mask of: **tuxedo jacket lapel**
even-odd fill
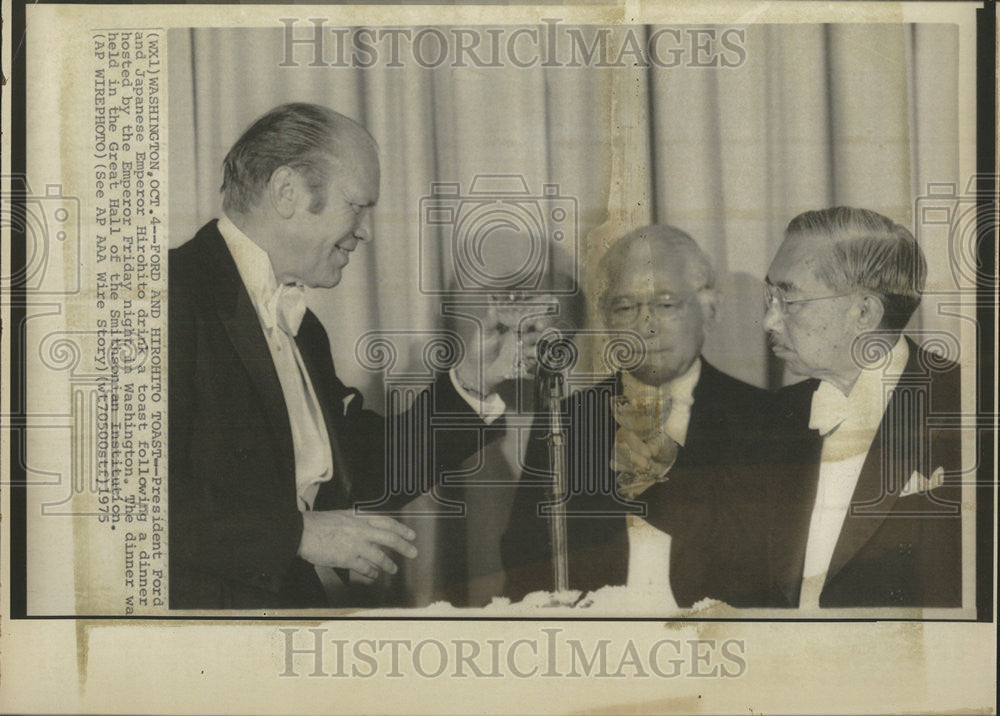
[[[883,523],[898,498],[907,478],[921,462],[922,456],[914,453],[922,448],[919,438],[924,432],[922,424],[926,408],[919,403],[919,392],[907,389],[907,376],[913,375],[917,368],[917,348],[911,343],[908,361],[900,380],[891,393],[877,431],[865,460],[827,572],[826,584],[829,584]]]
[[[209,236],[208,249],[217,270],[211,273],[218,290],[212,293],[216,298],[216,312],[238,356],[258,394],[281,451],[281,464],[294,465],[294,451],[291,439],[291,429],[278,376],[256,312],[230,253],[221,235],[213,225],[214,235]]]
[[[718,387],[717,372],[702,358],[701,374],[694,390],[684,445],[679,447],[677,457],[667,481],[655,484],[638,498],[649,505],[647,520],[655,527],[669,533],[678,530],[678,523],[698,518],[691,508],[701,500],[711,499],[702,494],[703,490],[719,486],[707,484],[705,470],[710,467],[715,472],[725,469],[724,462],[732,459],[726,441],[732,433],[725,424],[725,416],[719,408],[725,399]]]
[[[327,349],[324,356],[323,346],[327,343],[326,336],[314,314],[307,310],[296,339],[296,343],[302,356],[319,403],[329,438],[334,472],[333,478],[336,488],[332,494],[324,495],[322,489],[323,501],[317,496],[316,509],[328,508],[332,505],[339,507],[347,504],[351,490],[351,478],[337,434],[337,427],[343,419],[342,414],[335,414],[334,410],[343,410],[343,404],[337,399],[331,379],[335,374]]]
[[[818,384],[817,380],[810,380],[786,389],[790,396],[785,407],[779,411],[779,419],[772,428],[773,451],[783,451],[785,457],[777,463],[765,485],[766,503],[769,507],[769,551],[768,560],[775,587],[781,596],[782,603],[793,606],[798,604],[811,516],[817,491],[822,445],[822,439],[816,431],[808,428],[811,397]]]
[[[887,410],[864,463],[835,547],[824,584],[829,584],[882,524],[898,496],[898,492],[886,491],[883,477],[885,429],[890,410]],[[902,454],[893,459],[906,459]]]
[[[775,546],[775,554],[780,556],[771,558],[776,562],[779,584],[786,603],[793,606],[798,605],[811,517],[817,493],[822,444],[819,434],[814,432],[814,437],[804,442],[801,453],[802,459],[801,469],[794,472],[799,479],[778,487],[782,493],[771,498],[768,502],[779,509],[771,521],[771,528],[777,537],[772,541]]]
[[[719,394],[714,379],[714,369],[702,359],[701,374],[693,392],[693,403],[691,404],[685,441],[685,445],[679,447],[675,467],[683,468],[688,464],[701,464],[713,449],[720,449],[717,440],[722,429],[723,419],[722,413],[716,408],[726,397]]]

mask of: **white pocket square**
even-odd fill
[[[939,467],[933,471],[929,478],[925,476],[917,470],[914,470],[900,494],[901,497],[928,492],[942,485],[944,481],[944,471],[943,467]]]

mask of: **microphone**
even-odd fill
[[[575,364],[579,356],[578,348],[572,338],[573,331],[567,322],[558,322],[544,330],[536,345],[536,356],[534,376],[535,380],[535,405],[540,408],[557,409],[559,404],[565,396],[565,375]]]
[[[562,374],[574,366],[579,356],[579,351],[573,339],[573,329],[566,321],[560,321],[544,329],[536,345],[536,368],[538,375],[543,375],[557,373]]]

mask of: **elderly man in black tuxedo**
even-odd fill
[[[766,604],[796,607],[948,607],[961,605],[961,431],[952,428],[961,408],[959,365],[923,349],[901,332],[920,302],[926,275],[926,262],[910,231],[886,217],[865,209],[839,207],[803,213],[792,220],[767,274],[765,326],[775,353],[792,372],[810,378],[778,392],[771,453],[771,476],[764,484],[768,509],[759,522],[768,526],[765,561],[773,590]]]
[[[672,226],[654,225],[630,233],[611,246],[598,268],[600,318],[609,330],[636,331],[642,338],[646,355],[640,366],[569,396],[562,408],[569,497],[567,502],[568,588],[587,592],[608,585],[628,585],[666,612],[711,597],[737,605],[755,601],[758,582],[732,555],[733,516],[739,519],[744,484],[756,484],[743,473],[753,468],[757,451],[754,435],[767,401],[766,393],[719,371],[700,355],[706,330],[714,323],[717,307],[712,268],[705,254],[688,235]],[[532,591],[554,589],[552,549],[545,508],[553,479],[546,440],[549,424],[540,420],[530,440],[515,503],[502,546],[507,579],[505,594],[515,600]],[[616,426],[615,405],[619,411],[639,408],[650,416],[652,431],[641,430],[620,416]]]
[[[355,511],[358,501],[380,501],[388,508],[416,495],[386,493],[383,418],[363,408],[361,396],[337,379],[325,330],[304,304],[304,287],[336,287],[353,251],[371,236],[366,213],[379,194],[379,166],[375,141],[362,126],[325,107],[299,103],[279,106],[256,121],[233,146],[224,161],[223,217],[206,225],[190,241],[169,253],[170,604],[172,608],[247,608],[310,607],[353,602],[352,586],[398,570],[390,553],[414,557],[414,531],[388,516]],[[494,386],[510,375],[516,341],[512,331],[500,331],[494,323],[466,347],[465,361],[437,379],[432,389],[418,398],[413,410],[424,410],[428,402],[470,425],[485,425],[496,417],[490,406]],[[434,475],[481,449],[483,436],[469,429],[435,433],[427,464],[412,467]]]

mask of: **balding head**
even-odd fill
[[[705,337],[705,331],[715,318],[714,273],[706,255],[688,234],[669,225],[652,225],[627,234],[610,248],[599,264],[598,301],[604,323],[611,329],[636,330],[645,340],[648,355],[645,363],[633,372],[634,376],[650,385],[662,385],[684,373],[699,356]]]
[[[372,204],[377,197],[379,182],[379,167],[376,142],[363,127],[347,117],[321,105],[305,103],[291,103],[278,106],[255,121],[236,142],[224,159],[223,208],[230,215],[248,213],[259,201],[272,174],[281,166],[291,167],[304,178],[313,196],[309,209],[314,214],[321,212],[326,204],[326,190],[334,177],[343,177],[347,182],[372,190]]]
[[[654,266],[680,265],[691,290],[714,288],[714,273],[709,259],[697,244],[687,233],[671,225],[661,224],[644,227],[627,234],[610,247],[600,262],[598,271],[602,287],[606,287],[626,274],[642,276],[645,271],[646,278],[650,278]],[[601,290],[599,298],[603,299],[608,293]]]

